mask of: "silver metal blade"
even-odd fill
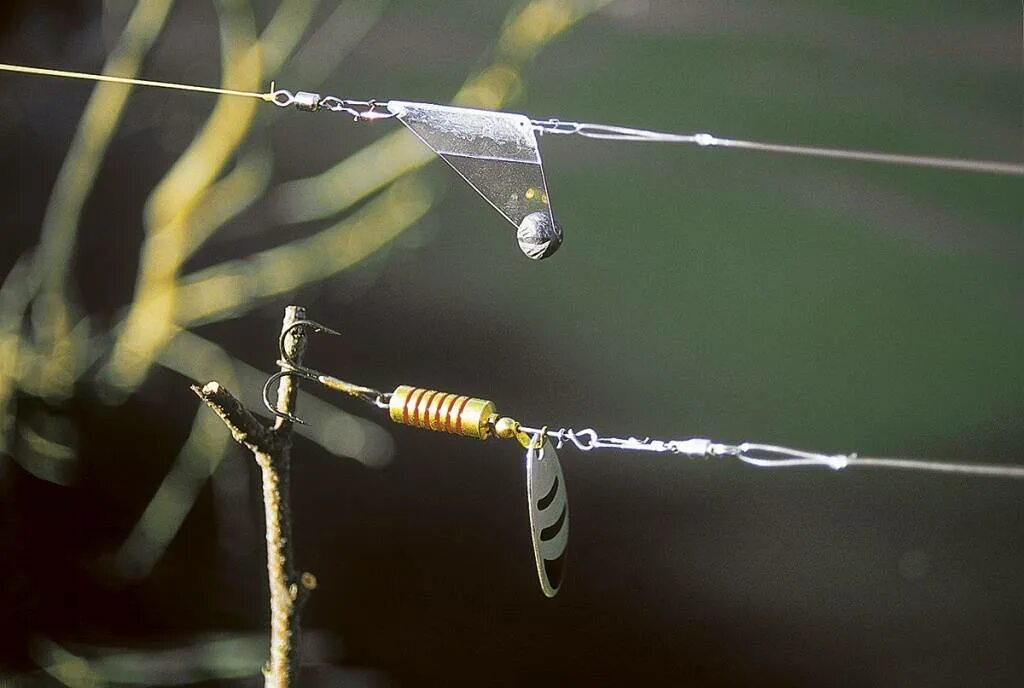
[[[540,448],[532,447],[526,452],[527,486],[532,542],[538,576],[542,591],[548,597],[555,597],[564,578],[565,558],[569,532],[569,512],[565,482],[558,457],[550,441],[545,438]]]

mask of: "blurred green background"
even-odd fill
[[[406,383],[488,397],[525,422],[596,428],[608,435],[760,441],[836,452],[1021,463],[1024,446],[1024,206],[1020,179],[724,150],[545,137],[540,140],[552,205],[567,234],[559,254],[539,264],[518,253],[512,228],[443,164],[435,162],[404,187],[332,206],[362,181],[396,173],[397,152],[348,158],[399,127],[257,106],[251,131],[241,116],[224,130],[248,132],[224,169],[251,159],[251,197],[180,264],[181,281],[224,273],[198,293],[235,305],[192,318],[186,295],[176,317],[160,321],[160,299],[141,300],[146,251],[162,255],[145,232],[149,194],[211,114],[213,98],[140,90],[132,94],[76,220],[67,276],[70,325],[63,334],[15,266],[40,240],[45,208],[92,85],[4,74],[0,79],[4,230],[0,235],[6,397],[0,528],[7,682],[72,685],[252,682],[261,661],[266,600],[257,476],[244,453],[207,426],[187,383],[231,376],[243,399],[258,404],[258,384],[244,366],[270,372],[282,306],[297,302],[344,337],[314,342],[310,364],[381,389]],[[320,429],[296,446],[294,486],[297,561],[322,581],[308,607],[305,685],[645,685],[1009,685],[1020,675],[1024,620],[1021,486],[1013,482],[864,470],[761,471],[740,464],[562,451],[573,513],[568,580],[558,599],[543,600],[533,578],[521,460],[513,448],[357,421],[387,422],[371,410],[318,393]],[[640,0],[566,2],[293,3],[310,27],[297,32],[300,55],[258,83],[348,97],[448,102],[472,73],[506,87],[507,109],[532,115],[766,141],[1021,162],[1022,156],[1021,5],[1008,2],[735,2]],[[97,71],[116,44],[135,3],[14,3],[4,11],[0,61]],[[216,85],[220,76],[219,29],[246,16],[262,30],[278,4],[175,2],[141,67],[142,77]],[[232,263],[279,246],[294,246],[364,211],[372,221],[342,228],[335,252]],[[299,179],[314,177],[353,159],[345,187],[326,183],[318,205],[294,202]],[[141,367],[129,332],[146,342],[164,327],[176,328]],[[213,201],[201,197],[179,234],[195,238]],[[246,275],[258,275],[246,298],[233,298]],[[517,25],[537,50],[516,49]],[[299,59],[320,26],[317,51]],[[163,488],[169,511],[151,507]]]

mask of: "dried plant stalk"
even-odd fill
[[[294,685],[297,674],[301,608],[309,591],[315,588],[317,579],[310,573],[297,574],[293,560],[289,487],[292,437],[292,423],[279,416],[272,428],[266,427],[225,388],[217,382],[212,381],[201,387],[193,386],[193,390],[224,422],[235,440],[250,450],[261,470],[266,530],[267,558],[271,619],[269,658],[264,670],[266,688],[284,688]],[[281,379],[278,393],[277,410],[294,416],[298,388],[293,378],[286,376]],[[305,342],[304,335],[297,329],[285,339],[285,352],[289,360],[301,363]],[[285,311],[282,332],[306,316],[303,308],[289,305]]]

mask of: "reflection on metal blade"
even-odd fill
[[[569,514],[565,482],[557,455],[550,441],[545,438],[541,449],[531,445],[526,454],[528,495],[532,543],[539,580],[542,590],[548,598],[556,595],[564,578],[566,550],[569,532]]]

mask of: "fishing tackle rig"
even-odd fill
[[[339,335],[337,331],[314,321],[303,320],[293,323],[281,333],[279,341],[279,371],[269,376],[263,390],[264,405],[275,415],[300,424],[301,418],[278,411],[270,396],[276,384],[282,377],[295,376],[359,399],[380,410],[386,410],[392,423],[482,440],[493,438],[516,440],[524,451],[528,509],[535,564],[541,589],[548,598],[556,595],[563,581],[569,529],[569,513],[566,486],[557,451],[569,445],[582,452],[613,450],[669,454],[690,459],[733,459],[760,468],[824,466],[837,470],[858,466],[951,473],[978,476],[1024,479],[1024,466],[949,462],[896,458],[861,457],[856,454],[826,454],[761,443],[726,444],[703,438],[663,440],[633,437],[622,438],[602,436],[592,428],[578,429],[528,426],[511,417],[500,414],[492,400],[400,384],[391,393],[359,385],[296,363],[287,353],[284,340],[297,329]]]
[[[538,120],[519,114],[396,100],[355,100],[272,87],[267,94],[7,64],[0,64],[0,71],[100,81],[261,99],[282,108],[294,107],[305,112],[325,111],[347,115],[359,123],[395,118],[458,173],[476,191],[515,228],[520,251],[535,261],[551,256],[562,243],[564,234],[552,211],[538,141],[545,134],[578,136],[594,139],[654,143],[678,143],[827,158],[995,174],[1024,176],[1024,164],[805,146],[723,138],[708,133],[678,134],[626,127],[550,119]]]

